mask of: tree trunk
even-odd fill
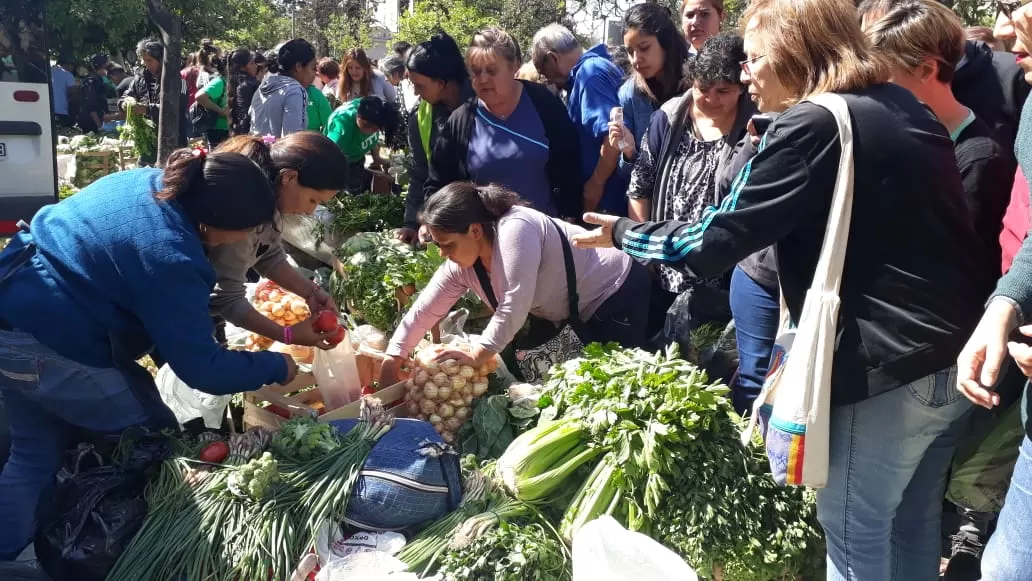
[[[174,150],[180,146],[180,125],[183,121],[181,113],[181,99],[183,82],[179,74],[181,68],[182,28],[181,18],[166,9],[163,4],[163,0],[147,0],[147,9],[149,17],[160,31],[164,48],[164,53],[160,83],[160,109],[158,129],[157,166],[162,166]]]

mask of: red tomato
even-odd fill
[[[229,456],[229,447],[225,442],[217,441],[209,444],[202,449],[199,455],[199,459],[204,462],[215,463],[221,463]]]
[[[313,323],[313,329],[318,332],[328,332],[333,331],[338,328],[339,324],[337,317],[332,311],[321,311]]]
[[[361,396],[374,395],[377,393],[377,388],[375,384],[372,384],[361,387]]]
[[[345,330],[343,326],[338,326],[335,333],[325,340],[331,345],[336,345],[340,343],[344,340],[345,334]]]

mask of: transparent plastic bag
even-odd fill
[[[359,399],[362,387],[355,352],[351,344],[350,338],[345,337],[343,341],[335,347],[329,350],[316,349],[312,369],[323,397],[323,401],[327,410],[332,410]]]
[[[155,378],[158,390],[162,400],[174,414],[177,421],[181,426],[196,418],[201,418],[208,429],[218,429],[221,425],[226,408],[232,399],[232,395],[213,395],[193,389],[175,375],[174,371],[166,364],[160,368]]]
[[[643,534],[626,530],[610,516],[603,516],[582,526],[574,535],[572,552],[573,568],[573,581],[698,581],[698,577],[693,569],[671,550]]]

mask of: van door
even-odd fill
[[[14,232],[18,220],[30,220],[38,209],[57,200],[56,164],[50,83],[50,64],[47,55],[44,28],[43,0],[25,0],[18,2],[0,2],[0,235]]]

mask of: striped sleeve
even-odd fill
[[[672,221],[637,223],[623,218],[614,229],[614,244],[642,263],[662,262],[698,277],[718,276],[752,253],[780,240],[804,223],[819,224],[826,220],[840,153],[834,121],[828,113],[827,120],[818,112],[808,110],[795,115],[785,114],[765,135],[758,152],[738,173],[727,195],[719,206],[707,208],[696,223]]]

